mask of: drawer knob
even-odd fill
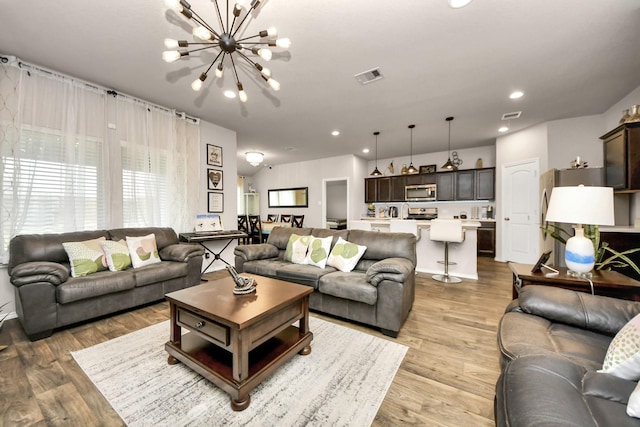
[[[205,324],[205,322],[203,321],[199,321],[199,322],[195,324],[195,328],[199,329],[203,327]]]

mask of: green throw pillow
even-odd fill
[[[617,377],[629,380],[636,381],[640,380],[640,314],[629,321],[616,335],[609,345],[602,368],[598,372],[611,374]]]
[[[124,240],[116,241],[106,240],[100,243],[104,252],[108,266],[110,271],[119,271],[124,270],[132,266],[132,262],[126,242]]]
[[[147,236],[133,237],[126,236],[126,241],[133,267],[136,268],[147,265],[161,262],[156,243],[155,234],[152,233]]]
[[[345,272],[349,272],[353,270],[364,253],[366,251],[367,247],[348,242],[341,237],[339,237],[338,241],[332,250],[327,261],[327,265],[334,267],[339,270]]]
[[[102,236],[101,238],[79,242],[66,242],[62,244],[69,258],[71,269],[71,273],[72,277],[82,277],[100,271],[108,269],[104,254],[101,248],[100,243],[106,239]]]
[[[290,235],[289,241],[288,241],[283,260],[298,264],[302,264],[304,262],[307,251],[311,238],[309,235],[303,236],[298,235],[294,233]]]
[[[307,254],[304,260],[304,264],[314,265],[321,268],[325,268],[329,254],[331,244],[333,237],[329,236],[324,238],[318,238],[311,236]]]

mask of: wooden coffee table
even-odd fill
[[[247,275],[255,278],[258,284],[256,292],[248,295],[235,295],[231,292],[235,285],[231,277],[226,278],[169,293],[165,296],[170,303],[171,326],[170,339],[165,345],[169,365],[181,362],[215,384],[231,396],[231,406],[233,410],[240,411],[246,409],[250,402],[249,392],[297,353],[304,355],[310,354],[313,335],[309,330],[309,296],[314,290],[310,287],[255,275]],[[181,335],[181,327],[190,330],[185,335]],[[298,328],[292,324],[299,320]]]

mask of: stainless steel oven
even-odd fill
[[[437,195],[436,188],[436,184],[423,184],[421,185],[415,185],[405,186],[405,201],[435,201]]]

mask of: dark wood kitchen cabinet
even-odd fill
[[[601,137],[604,144],[604,159],[605,167],[606,185],[613,188],[616,192],[635,192],[640,191],[640,122],[635,122],[631,123],[624,123]]]
[[[475,184],[476,170],[464,170],[455,172],[455,178],[456,182],[455,187],[455,192],[456,196],[455,200],[473,200],[475,197]]]
[[[455,176],[456,178],[455,172],[446,172],[442,173],[438,173],[437,176],[437,189],[436,187],[438,201],[450,201],[455,200],[455,194],[456,196],[455,187]]]
[[[495,200],[495,168],[487,168],[485,169],[480,169],[476,170],[475,183],[475,200]]]

